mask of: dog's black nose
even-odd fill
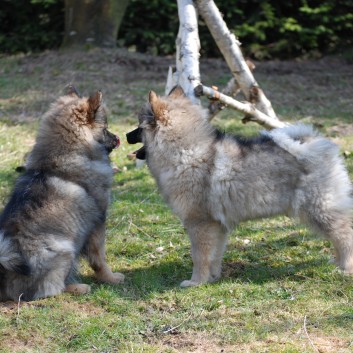
[[[138,127],[134,130],[126,134],[127,142],[130,144],[135,144],[141,142],[142,142],[142,129]]]

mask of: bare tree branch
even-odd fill
[[[233,98],[235,98],[237,94],[241,91],[238,83],[235,78],[236,77],[232,77],[228,82],[224,89],[221,92],[224,94]],[[209,120],[211,120],[222,110],[227,106],[222,102],[218,100],[211,100],[211,101],[208,107],[209,111]],[[245,60],[250,70],[252,71],[255,69],[255,65],[249,60]]]
[[[245,114],[245,118],[242,119],[243,123],[250,121],[254,121],[268,129],[279,128],[289,125],[288,123],[284,123],[277,119],[274,119],[258,110],[255,105],[249,102],[241,102],[234,99],[210,87],[199,85],[195,90],[195,94],[198,96],[205,95],[210,98],[214,100],[218,100],[224,104],[233,108]]]

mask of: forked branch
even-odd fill
[[[251,69],[241,53],[240,43],[227,27],[218,9],[213,0],[177,0],[180,25],[176,45],[176,69],[169,68],[166,89],[167,95],[176,84],[181,86],[188,97],[196,104],[200,104],[200,95],[204,94],[218,99],[223,104],[211,104],[209,108],[210,112],[210,119],[226,105],[244,113],[243,122],[254,121],[269,129],[285,126],[289,124],[280,121],[274,111],[271,104],[254,78]],[[225,93],[233,96],[240,89],[248,102],[240,102],[228,96],[201,84],[199,68],[200,44],[198,32],[198,22],[197,17],[198,13],[202,16],[225,59],[233,75],[233,79],[228,83]]]
[[[248,102],[241,102],[234,99],[212,88],[202,85],[200,85],[195,88],[195,94],[198,96],[205,95],[213,100],[217,100],[228,106],[229,106],[245,114],[245,116],[242,120],[244,124],[249,121],[253,121],[263,126],[268,129],[279,128],[287,126],[288,124],[272,118],[258,110],[255,105]]]

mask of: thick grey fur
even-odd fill
[[[118,145],[118,138],[107,130],[107,120],[101,101],[101,92],[97,93],[88,98],[82,98],[73,93],[60,98],[42,119],[35,145],[28,158],[25,173],[18,179],[14,190],[0,218],[0,300],[29,300],[56,295],[65,290],[80,294],[89,292],[89,285],[76,283],[75,277],[79,255],[86,255],[99,280],[111,283],[117,283],[123,280],[123,274],[112,273],[105,262],[105,223],[106,213],[109,202],[113,173],[108,154]]]
[[[150,92],[149,102],[142,110],[139,116],[139,126],[142,130],[142,139],[146,150],[148,166],[158,185],[160,191],[171,208],[180,218],[190,237],[193,263],[192,278],[181,283],[183,287],[196,285],[217,280],[221,275],[221,264],[226,245],[228,233],[242,221],[278,215],[285,215],[296,218],[331,241],[335,250],[335,262],[346,273],[353,273],[352,190],[352,186],[337,145],[315,132],[311,126],[297,125],[266,132],[254,139],[243,139],[217,132],[207,120],[207,112],[199,106],[193,105],[180,88],[176,88],[168,97],[158,97],[154,92]]]

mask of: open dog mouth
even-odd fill
[[[100,142],[102,143],[109,155],[114,149],[117,149],[120,145],[121,142],[119,137],[116,135],[109,132],[108,132],[105,140]]]
[[[131,131],[126,134],[127,142],[130,144],[142,143],[142,139],[141,132],[142,134],[142,129],[138,127],[134,130]],[[146,159],[146,151],[145,146],[142,146],[141,148],[133,152],[137,159],[144,160]]]
[[[134,152],[134,155],[135,153],[137,159],[144,160],[146,159],[146,151],[145,146],[142,146],[142,147]]]
[[[120,138],[116,135],[115,136],[115,137],[114,146],[115,144],[114,149],[117,149],[120,145],[121,143]]]

